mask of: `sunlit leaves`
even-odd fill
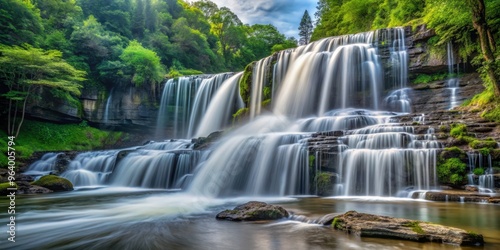
[[[132,69],[132,81],[136,86],[140,86],[146,83],[150,83],[154,84],[162,80],[163,74],[160,59],[154,51],[145,48],[138,42],[134,40],[126,47],[120,57],[126,66]]]

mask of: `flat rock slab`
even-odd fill
[[[413,220],[361,213],[354,211],[350,211],[346,213],[330,217],[325,216],[321,222],[325,225],[331,225],[332,228],[363,237],[389,238],[423,242],[435,242],[452,244],[464,246],[465,245],[473,245],[477,246],[484,245],[483,235],[468,232],[461,229]]]
[[[221,212],[217,214],[216,219],[234,221],[251,221],[274,220],[286,218],[290,215],[283,207],[279,206],[271,205],[263,202],[252,201],[236,207],[232,210],[226,210]]]

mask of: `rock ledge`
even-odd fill
[[[461,229],[413,220],[361,213],[354,211],[350,211],[343,214],[334,216],[327,220],[321,221],[325,225],[331,225],[332,228],[363,237],[389,238],[423,242],[432,242],[445,243],[464,246],[466,245],[473,246],[479,246],[484,245],[484,240],[482,235],[469,232]]]

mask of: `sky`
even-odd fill
[[[217,4],[219,8],[224,6],[229,8],[232,12],[236,14],[244,24],[272,24],[282,33],[287,37],[293,36],[298,39],[298,29],[300,22],[305,10],[307,9],[314,23],[314,14],[316,11],[317,0],[210,0]]]

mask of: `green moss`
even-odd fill
[[[445,149],[441,152],[440,157],[444,159],[453,158],[458,158],[463,159],[466,157],[466,153],[461,149],[455,146],[452,147],[444,148]]]
[[[239,83],[240,89],[240,94],[246,106],[249,106],[250,100],[251,86],[252,88],[251,82],[252,84],[252,75],[255,62],[252,62],[246,66],[242,77],[241,78]]]
[[[261,104],[262,107],[264,108],[269,106],[271,102],[271,99],[268,99],[264,100]]]
[[[233,115],[233,123],[236,123],[242,121],[246,115],[247,116],[249,113],[249,109],[247,108],[241,108],[234,114]]]
[[[342,219],[340,219],[336,217],[335,217],[331,225],[331,226],[333,229],[342,230],[343,226],[342,228],[342,221],[343,223]]]
[[[467,135],[467,128],[465,124],[452,124],[451,126],[450,135],[455,138],[459,138]]]
[[[492,139],[482,140],[481,140],[474,139],[469,142],[469,146],[474,149],[480,149],[495,148],[497,146],[497,142]],[[488,151],[488,153],[486,155],[490,153]],[[484,150],[483,151],[484,153]]]
[[[315,159],[316,159],[315,155],[309,155],[309,167],[313,167],[315,164]]]
[[[425,232],[420,225],[420,222],[418,221],[411,221],[404,224],[402,225],[405,227],[409,227],[415,232],[418,234],[425,234]]]
[[[441,159],[438,163],[437,170],[438,177],[441,183],[444,183],[454,185],[458,185],[462,184],[465,179],[466,173],[467,164],[463,162],[458,158],[450,158],[445,160]]]
[[[54,191],[64,191],[73,190],[73,184],[68,180],[64,178],[58,176],[52,175],[45,175],[47,176],[43,176],[38,180],[32,183],[32,185],[35,185],[44,187]]]
[[[475,168],[473,171],[474,175],[484,175],[485,171],[483,168]]]
[[[182,69],[177,71],[182,75],[187,76],[192,75],[196,75],[203,74],[203,72],[198,70],[192,69]]]
[[[482,148],[478,150],[483,156],[488,156],[490,153],[491,149],[489,148]]]
[[[332,187],[332,182],[331,180],[332,174],[328,172],[321,172],[323,173],[318,173],[315,177],[314,181],[315,181],[317,189],[317,195],[327,195],[331,193]]]

